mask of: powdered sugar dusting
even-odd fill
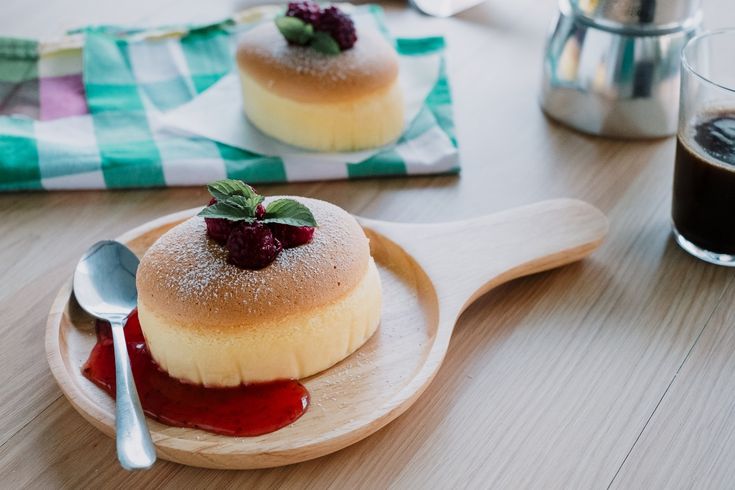
[[[173,317],[179,322],[192,325],[224,327],[246,323],[248,318],[271,318],[333,302],[351,290],[362,277],[367,266],[369,251],[367,240],[355,219],[341,209],[328,203],[311,199],[297,198],[311,209],[319,225],[311,242],[305,245],[283,250],[272,264],[261,270],[245,270],[228,263],[225,247],[208,238],[204,219],[197,217],[191,218],[163,235],[145,254],[138,271],[139,296],[149,309]]]
[[[239,49],[245,52],[247,57],[281,71],[294,73],[336,85],[356,79],[369,79],[386,70],[386,56],[390,60],[393,55],[391,49],[387,43],[378,33],[367,30],[358,32],[358,40],[354,46],[336,55],[324,54],[308,47],[289,45],[273,23],[266,23],[249,31],[244,35]]]

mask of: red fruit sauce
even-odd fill
[[[211,388],[183,383],[161,370],[148,352],[138,319],[137,309],[131,315],[124,330],[134,378],[144,412],[149,416],[163,423],[174,426],[196,428],[230,436],[255,436],[275,431],[297,420],[307,409],[309,402],[309,393],[299,381],[289,380],[243,385],[231,388]],[[97,321],[97,342],[82,369],[83,375],[114,397],[115,393],[115,373],[113,343],[109,323]]]

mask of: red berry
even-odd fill
[[[229,252],[229,261],[238,267],[250,269],[262,269],[274,261],[282,249],[282,245],[273,235],[270,229],[260,222],[237,224],[231,232],[226,245]]]
[[[221,218],[204,218],[206,224],[208,236],[214,240],[222,244],[225,244],[235,223],[231,221]],[[209,202],[208,207],[214,204],[218,201],[213,197]]]
[[[270,227],[274,237],[280,241],[284,248],[293,248],[310,242],[313,236],[315,228],[306,226],[293,226],[275,223],[270,223]]]
[[[297,18],[308,24],[316,24],[319,20],[321,13],[319,5],[311,1],[305,0],[306,1],[289,2],[285,16]]]
[[[255,215],[256,219],[261,220],[265,217],[266,211],[265,207],[261,204],[258,204],[255,211]]]
[[[314,26],[315,30],[329,33],[335,40],[342,51],[353,47],[357,39],[354,23],[350,17],[336,7],[332,6],[325,9],[318,18],[318,22]]]

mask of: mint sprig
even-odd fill
[[[301,203],[291,199],[278,199],[269,203],[266,208],[266,212],[263,223],[275,223],[293,226],[303,226],[316,227],[317,225],[315,218],[309,209]]]
[[[206,218],[216,218],[251,223],[256,221],[256,208],[264,201],[264,197],[256,193],[252,187],[239,180],[225,179],[208,185],[209,192],[218,201],[212,205],[206,207],[197,215]],[[275,223],[293,226],[304,226],[317,227],[317,223],[311,211],[304,205],[292,199],[282,198],[270,202],[266,207],[266,212],[262,223]]]
[[[224,200],[220,200],[216,203],[203,209],[198,215],[207,218],[217,218],[226,219],[232,221],[244,221],[251,223],[256,220],[255,211],[257,204],[254,206],[250,205],[254,202],[243,196],[232,196]]]
[[[240,180],[232,179],[225,179],[211,183],[207,186],[208,190],[213,197],[219,201],[224,200],[232,196],[242,196],[250,198],[258,195],[252,187]]]
[[[307,23],[296,17],[284,16],[280,16],[275,19],[275,24],[283,36],[290,42],[300,45],[307,45],[314,35],[314,30],[312,25]]]
[[[314,32],[314,33],[309,45],[312,48],[321,53],[329,55],[335,55],[340,53],[341,51],[340,47],[336,40],[329,34],[321,31]]]
[[[335,55],[341,52],[340,46],[337,42],[329,33],[321,31],[315,31],[314,26],[298,18],[284,15],[275,18],[275,23],[279,31],[289,42],[302,46],[308,46],[318,52],[329,55]]]

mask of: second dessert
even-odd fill
[[[399,138],[404,126],[403,100],[398,77],[398,58],[396,52],[378,31],[367,29],[357,30],[351,18],[336,7],[321,8],[312,2],[289,3],[286,15],[254,28],[244,35],[237,49],[237,61],[242,85],[244,111],[252,123],[263,132],[288,144],[319,151],[352,151],[382,146]]]

